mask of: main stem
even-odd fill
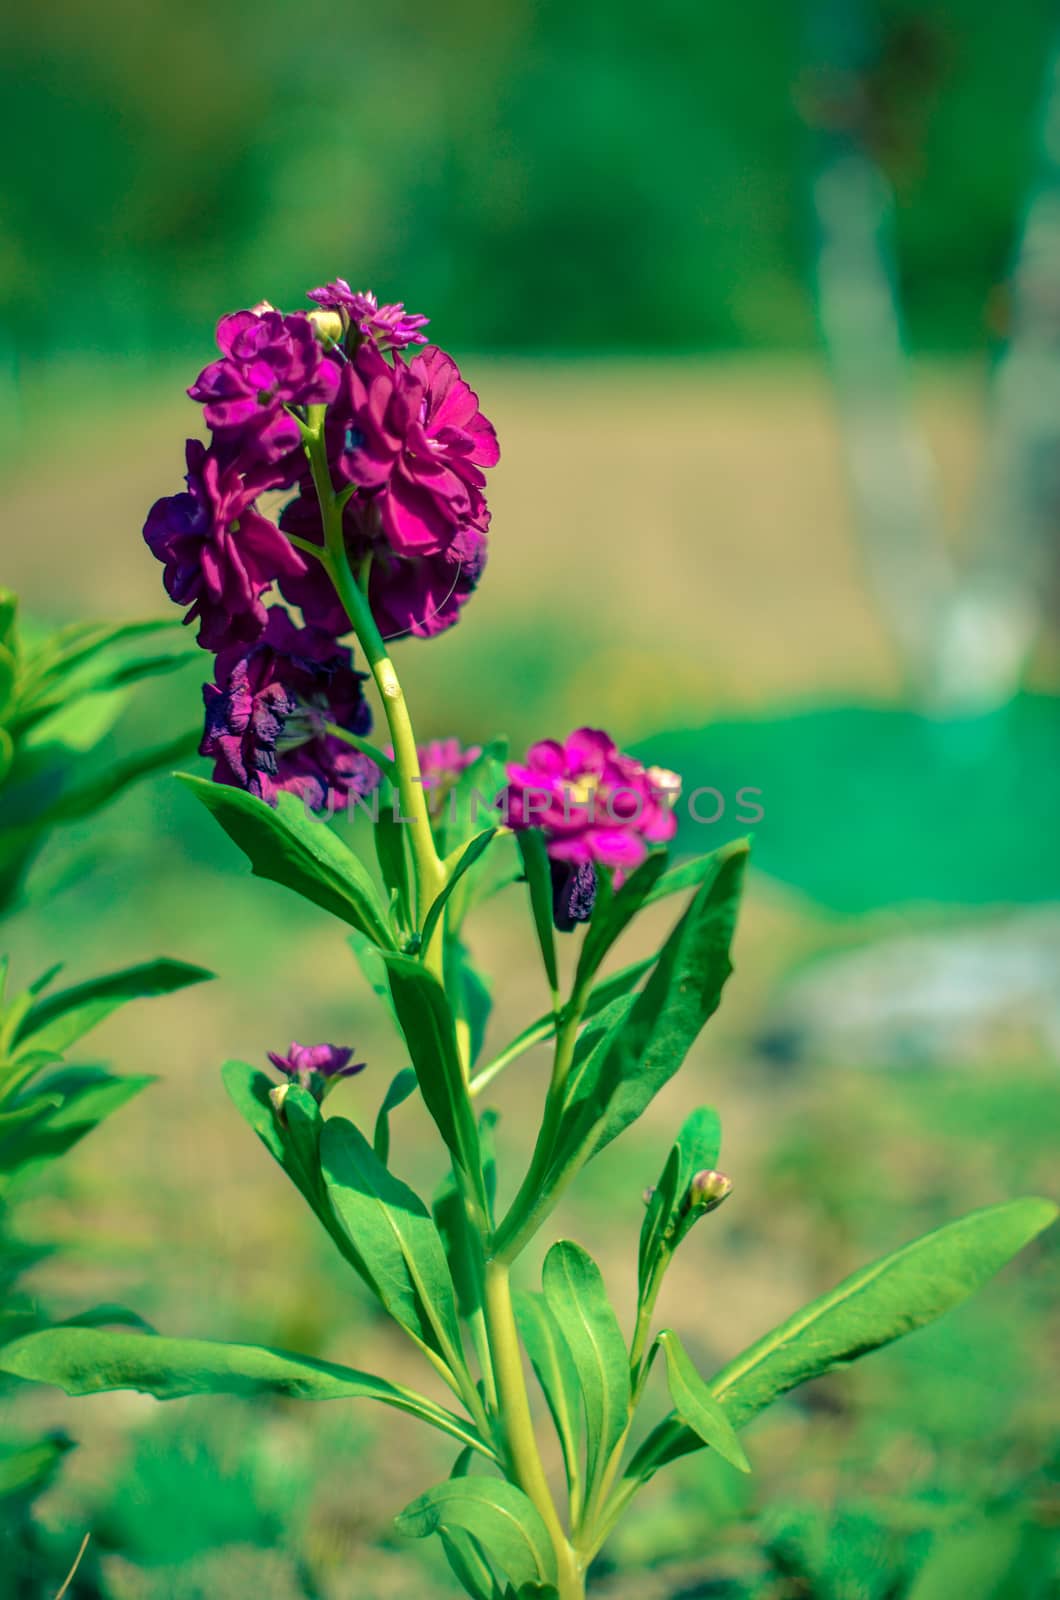
[[[332,484],[323,432],[323,407],[311,409],[306,447],[321,512],[324,537],[323,561],[359,641],[380,695],[392,741],[403,820],[411,830],[410,838],[417,888],[417,914],[420,925],[444,883],[444,869],[435,849],[412,723],[402,689],[366,597],[353,576],[346,551],[342,523],[343,509]],[[437,968],[439,961],[431,960],[427,963]]]
[[[557,1560],[559,1600],[585,1600],[585,1574],[562,1526],[544,1472],[532,1421],[520,1346],[513,1310],[508,1266],[499,1260],[490,1260],[485,1267],[485,1312],[511,1473],[538,1510],[550,1536]]]
[[[378,689],[391,735],[402,811],[410,828],[419,924],[445,882],[445,869],[435,849],[412,724],[400,684],[364,594],[350,569],[342,527],[343,508],[332,483],[323,432],[324,408],[310,408],[305,442],[321,512],[325,546],[322,559],[357,636]],[[482,1240],[484,1265],[482,1286],[487,1388],[495,1382],[499,1416],[511,1475],[535,1505],[547,1529],[556,1556],[559,1600],[585,1600],[585,1571],[564,1530],[545,1475],[535,1435],[512,1300],[508,1265],[499,1259],[487,1259],[489,1223],[465,1191],[464,1199],[469,1221]],[[564,1078],[570,1062],[577,1022],[569,1015],[567,1032],[558,1043],[557,1064]],[[440,937],[423,958],[443,982]]]

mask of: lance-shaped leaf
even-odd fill
[[[384,952],[395,1010],[408,1048],[424,1100],[453,1157],[481,1188],[481,1169],[476,1126],[457,1045],[454,1022],[444,989],[420,962],[400,954]],[[479,1191],[478,1197],[484,1206],[485,1194]]]
[[[410,1067],[401,1069],[393,1078],[378,1112],[374,1128],[373,1145],[376,1156],[384,1166],[388,1164],[390,1145],[390,1113],[401,1105],[415,1092],[418,1085],[414,1070]]]
[[[66,1068],[48,1075],[40,1084],[40,1091],[58,1102],[27,1125],[0,1131],[0,1172],[24,1174],[37,1164],[64,1154],[104,1120],[154,1080],[149,1076],[115,1076],[98,1067]]]
[[[563,1124],[553,1165],[556,1174],[600,1151],[640,1114],[678,1069],[704,1025],[717,1008],[731,968],[729,954],[748,846],[741,840],[715,853],[715,868],[667,940],[646,985],[631,1005],[614,1004],[613,1015],[582,1038],[570,1076]]]
[[[428,946],[431,940],[450,897],[464,875],[484,853],[496,835],[497,829],[489,828],[476,835],[457,851],[454,858],[446,862],[447,875],[445,885],[430,906],[424,919],[421,938],[424,947]]]
[[[180,777],[249,859],[254,875],[283,885],[367,935],[378,946],[393,949],[394,943],[375,885],[359,859],[324,822],[312,819],[298,797],[280,793],[275,807],[242,790],[182,773]]]
[[[571,1518],[575,1523],[579,1517],[582,1501],[582,1477],[580,1465],[582,1403],[578,1374],[568,1346],[549,1304],[543,1295],[521,1291],[515,1295],[515,1307],[519,1331],[550,1410],[562,1450],[570,1497]]]
[[[576,987],[581,987],[590,981],[609,951],[648,899],[653,888],[665,871],[667,863],[666,851],[651,853],[633,872],[618,890],[612,889],[610,879],[603,874],[598,874],[597,898],[581,949],[576,976]]]
[[[478,1093],[513,1061],[538,1044],[544,1042],[555,1033],[556,1017],[552,1012],[543,1015],[530,1024],[502,1051],[476,1075],[471,1084],[471,1093]],[[614,1001],[626,997],[655,963],[656,957],[652,956],[631,964],[603,980],[592,989],[583,1014],[586,1021],[590,1021]]]
[[[723,1406],[700,1376],[676,1334],[667,1329],[659,1334],[657,1342],[665,1357],[670,1393],[678,1416],[697,1436],[702,1443],[714,1449],[723,1459],[746,1473],[752,1469]]]
[[[223,1082],[230,1099],[268,1151],[303,1195],[343,1255],[372,1289],[362,1259],[335,1215],[320,1170],[319,1139],[322,1122],[319,1106],[309,1093],[296,1084],[287,1087],[283,1102],[283,1117],[278,1116],[270,1095],[276,1086],[263,1071],[239,1060],[229,1060],[221,1068]]]
[[[586,1471],[587,1495],[591,1494],[615,1448],[620,1444],[630,1421],[631,1384],[628,1352],[599,1270],[592,1258],[576,1243],[562,1239],[550,1249],[544,1261],[542,1278],[545,1299],[569,1349],[582,1395],[587,1433]]]
[[[810,1303],[735,1358],[708,1385],[735,1428],[744,1425],[786,1391],[925,1326],[968,1297],[1057,1217],[1057,1208],[1051,1201],[1031,1197],[985,1208],[918,1239],[847,1278],[831,1292]],[[626,1476],[645,1480],[662,1465],[702,1446],[698,1435],[671,1416],[652,1431],[631,1462]]]
[[[398,1531],[410,1537],[425,1537],[441,1530],[460,1529],[472,1535],[490,1559],[515,1586],[557,1580],[555,1553],[539,1511],[522,1491],[506,1481],[482,1477],[460,1477],[441,1483],[414,1500],[395,1520]]]
[[[557,992],[559,985],[553,918],[551,870],[543,836],[537,828],[518,832],[516,839],[526,877],[536,934],[550,990]]]
[[[61,1434],[54,1434],[25,1445],[0,1443],[0,1504],[9,1500],[27,1501],[34,1498],[46,1488],[54,1476],[65,1454],[74,1447],[74,1441]]]
[[[374,824],[374,834],[376,854],[383,880],[390,894],[397,904],[401,927],[411,932],[412,920],[409,868],[406,846],[406,826],[399,822],[391,805],[385,805],[380,808],[379,815]]]
[[[342,1118],[330,1118],[322,1125],[320,1155],[323,1176],[334,1211],[362,1261],[376,1293],[392,1317],[455,1372],[462,1368],[463,1360],[454,1288],[440,1237],[429,1212],[417,1195],[384,1167],[365,1138],[353,1124]]]
[[[646,1208],[641,1231],[638,1265],[639,1292],[642,1299],[661,1251],[671,1237],[677,1223],[679,1210],[695,1172],[715,1168],[720,1154],[721,1126],[717,1111],[703,1106],[693,1111],[682,1126],[659,1181],[652,1192]]]
[[[61,1053],[99,1024],[116,1009],[134,999],[167,995],[211,978],[213,974],[199,967],[177,961],[159,959],[90,981],[52,995],[34,1005],[21,1022],[15,1039],[15,1054],[28,1050]]]
[[[492,1458],[492,1453],[470,1423],[410,1390],[358,1370],[267,1347],[76,1327],[60,1327],[33,1332],[0,1347],[0,1370],[28,1380],[56,1385],[74,1397],[130,1388],[164,1400],[196,1394],[276,1395],[306,1400],[371,1398],[420,1418],[468,1446]]]
[[[440,1183],[433,1200],[432,1210],[436,1225],[444,1246],[457,1297],[460,1314],[469,1320],[479,1309],[483,1300],[484,1266],[482,1239],[469,1220],[454,1166]],[[496,1168],[493,1131],[499,1118],[495,1111],[487,1110],[481,1116],[479,1127],[485,1194],[491,1217],[496,1185]]]

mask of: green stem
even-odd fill
[[[513,1261],[533,1234],[553,1202],[554,1196],[545,1186],[556,1136],[562,1120],[564,1095],[577,1041],[578,1031],[588,999],[589,986],[587,982],[575,990],[558,1026],[552,1072],[541,1127],[528,1170],[516,1197],[495,1235],[494,1254],[500,1259]]]
[[[495,1259],[487,1263],[485,1275],[485,1316],[492,1351],[506,1445],[512,1477],[535,1505],[550,1535],[557,1561],[560,1600],[585,1600],[585,1574],[565,1533],[545,1476],[532,1423],[523,1362],[513,1310],[508,1267]]]
[[[410,841],[417,886],[417,912],[420,925],[444,883],[444,869],[435,850],[412,724],[401,686],[367,601],[350,568],[343,534],[341,496],[336,495],[331,478],[323,432],[323,408],[311,407],[306,449],[321,510],[325,544],[322,560],[353,627],[381,697],[393,748],[402,813],[411,831]],[[440,941],[433,950],[423,957],[440,975]]]

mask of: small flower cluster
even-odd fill
[[[608,733],[590,728],[576,729],[563,744],[548,739],[532,746],[524,763],[508,763],[508,785],[496,802],[509,827],[517,831],[538,827],[543,832],[552,870],[553,910],[556,927],[565,932],[590,918],[595,901],[597,866],[614,868],[616,882],[645,859],[650,847],[671,840],[677,828],[674,807],[681,788],[677,774],[658,768],[646,769],[633,758],[619,751]]]
[[[283,1074],[287,1082],[275,1095],[288,1085],[296,1084],[321,1100],[340,1078],[352,1076],[362,1071],[366,1063],[353,1061],[353,1049],[327,1043],[305,1046],[293,1041],[285,1056],[269,1050],[268,1059],[273,1067]]]
[[[322,518],[304,445],[310,409],[325,407],[324,435],[332,486],[344,494],[343,525],[348,561],[362,583],[377,627],[385,638],[406,633],[428,638],[453,625],[484,569],[489,521],[483,470],[500,456],[494,431],[451,357],[432,345],[406,356],[410,346],[424,345],[427,318],[355,291],[341,278],[308,294],[316,310],[286,314],[265,303],[221,318],[216,335],[220,356],[203,370],[187,392],[202,406],[211,441],[189,440],[185,491],[157,500],[144,523],[145,541],[163,565],[166,591],[198,628],[198,643],[216,655],[215,681],[205,687],[206,728],[201,751],[215,759],[215,778],[272,801],[280,789],[298,793],[313,807],[341,806],[377,785],[380,771],[342,735],[364,736],[371,722],[349,649],[339,642],[352,628],[326,569],[305,547],[323,546]],[[263,494],[294,492],[277,519],[262,507]],[[300,627],[281,600],[302,612]]]

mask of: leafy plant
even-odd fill
[[[187,651],[144,652],[138,641],[171,631],[168,623],[75,626],[26,644],[19,634],[15,596],[0,592],[0,913],[18,904],[29,867],[52,833],[64,823],[94,814],[141,774],[189,748],[188,735],[91,773],[91,755],[124,705],[126,687],[187,661]],[[168,994],[210,976],[200,968],[169,960],[152,961],[63,989],[54,988],[61,967],[55,966],[18,992],[9,993],[9,957],[0,956],[0,1330],[5,1340],[47,1326],[48,1316],[20,1284],[23,1273],[48,1251],[25,1244],[11,1226],[12,1209],[22,1190],[150,1081],[145,1075],[117,1076],[100,1066],[67,1064],[66,1052],[120,1006],[140,997]],[[9,1541],[21,1542],[23,1558],[32,1538],[27,1521],[30,1505],[51,1481],[72,1441],[60,1433],[41,1438],[0,1440],[0,1497]],[[106,1306],[82,1314],[78,1324],[140,1321],[122,1308]]]
[[[377,1401],[415,1416],[460,1447],[449,1478],[421,1493],[397,1520],[408,1537],[439,1536],[456,1578],[474,1600],[581,1600],[592,1561],[640,1488],[671,1461],[707,1448],[736,1471],[751,1470],[739,1430],[792,1388],[922,1327],[964,1299],[1054,1219],[1052,1203],[1031,1197],[977,1211],[883,1257],[773,1328],[714,1374],[701,1375],[675,1332],[654,1327],[658,1289],[694,1226],[724,1202],[732,1184],[719,1168],[720,1117],[701,1107],[682,1126],[646,1206],[639,1246],[637,1304],[628,1341],[594,1258],[575,1240],[556,1240],[545,1255],[540,1291],[513,1290],[513,1270],[578,1174],[637,1119],[681,1066],[722,999],[748,852],[746,840],[674,867],[668,860],[680,787],[674,773],[641,767],[596,729],[534,746],[524,763],[506,761],[503,747],[419,746],[382,630],[431,635],[456,622],[481,572],[487,527],[482,470],[498,457],[493,431],[451,359],[433,347],[409,359],[424,321],[337,282],[311,292],[319,310],[285,315],[265,305],[221,319],[220,356],[192,386],[214,438],[188,447],[189,491],[152,507],[145,536],[216,659],[203,749],[215,759],[214,781],[184,780],[262,878],[281,884],[339,922],[374,993],[399,1030],[398,1070],[370,1131],[325,1110],[339,1079],[361,1070],[348,1046],[295,1044],[270,1058],[282,1081],[238,1060],[223,1069],[233,1104],[303,1197],[349,1267],[449,1392],[446,1403],[369,1373],[287,1351],[89,1326],[46,1328],[13,1337],[0,1352],[5,1371],[83,1394],[132,1387],[163,1399],[203,1392]],[[527,944],[535,950],[549,1006],[491,1059],[483,1059],[492,985],[469,954],[468,932],[487,894],[523,893]],[[483,1092],[535,1044],[551,1045],[551,1074],[527,1171],[504,1203]],[[450,1171],[434,1197],[419,1194],[397,1170],[395,1129],[401,1104],[420,1094]],[[648,906],[679,907],[657,952],[604,974],[630,928]],[[534,1371],[558,1438],[567,1484],[558,1495],[544,1470],[525,1357]],[[385,714],[390,747],[376,747],[346,635],[361,647]],[[340,808],[369,812],[376,862],[364,861],[328,823]],[[673,1409],[646,1430],[642,1408],[652,1383],[667,1385]],[[298,489],[275,525],[257,505],[261,489]],[[569,982],[557,942],[582,930]],[[261,599],[275,582],[304,621]]]

